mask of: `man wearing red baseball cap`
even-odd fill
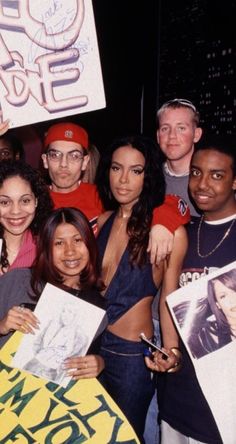
[[[45,151],[42,155],[43,164],[48,171],[51,181],[51,195],[55,208],[66,207],[75,207],[80,209],[89,219],[95,233],[97,230],[97,220],[99,215],[104,211],[95,185],[81,182],[82,173],[84,172],[89,162],[88,147],[89,143],[88,139],[88,135],[85,129],[76,124],[68,122],[63,122],[52,125],[47,132],[44,143]],[[163,228],[161,237],[159,229],[152,239],[151,262],[155,261],[159,262],[171,249],[169,245],[172,241],[173,236],[171,235],[179,226],[188,222],[189,218],[188,212],[180,208],[180,204],[179,199],[174,196],[167,196],[165,203],[161,206],[154,210],[153,224],[163,225],[168,231]]]
[[[91,184],[85,184],[81,182],[81,177],[86,168],[89,161],[88,148],[88,135],[85,129],[76,124],[68,122],[62,122],[51,126],[46,135],[44,145],[46,151],[42,156],[44,166],[48,171],[51,181],[51,196],[54,202],[55,208],[66,207],[76,207],[85,213],[96,232],[97,217],[102,213],[102,206],[97,194],[96,187]]]

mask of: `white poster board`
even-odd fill
[[[179,289],[168,296],[167,301],[176,326],[189,354],[195,369],[199,384],[211,409],[224,443],[231,444],[236,443],[236,358],[236,338],[232,332],[233,325],[236,325],[236,261]],[[217,288],[214,283],[218,281],[218,300],[213,300],[212,287]]]
[[[54,119],[70,115],[87,112],[105,107],[105,99],[93,11],[91,0],[0,0],[0,103],[2,111],[2,120],[10,119],[12,127],[22,126],[27,124]]]
[[[105,317],[106,312],[102,309],[50,284],[46,284],[34,311],[40,322],[39,329],[35,329],[33,334],[24,335],[21,343],[12,361],[12,366],[25,370],[33,374],[66,387],[71,378],[67,376],[67,372],[64,367],[64,363],[65,359],[73,356],[85,356],[89,347],[99,330]]]

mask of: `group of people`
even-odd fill
[[[201,139],[202,131],[199,125],[199,115],[194,105],[186,99],[174,99],[164,104],[158,112],[157,143],[143,136],[124,137],[114,141],[101,157],[97,172],[96,184],[81,182],[89,162],[89,142],[87,132],[76,124],[65,122],[52,125],[46,134],[42,159],[50,181],[49,187],[39,173],[21,160],[5,160],[0,163],[0,226],[3,243],[1,259],[0,296],[0,345],[2,346],[15,330],[30,334],[40,327],[39,321],[29,308],[22,308],[21,304],[36,303],[46,283],[50,283],[106,309],[107,317],[103,332],[86,356],[67,356],[64,367],[74,379],[97,377],[120,407],[132,425],[141,443],[154,444],[158,443],[157,428],[157,408],[154,423],[148,421],[151,414],[149,407],[154,395],[156,379],[161,426],[161,443],[166,444],[199,443],[218,444],[222,442],[216,423],[200,388],[190,359],[177,333],[166,304],[166,297],[181,284],[196,278],[196,268],[200,276],[235,260],[234,248],[236,207],[234,192],[236,185],[236,167],[235,150],[228,140],[207,139],[194,149],[194,144]],[[151,339],[160,332],[154,330],[153,318],[160,318],[161,334],[161,345],[168,355],[167,359],[160,351],[147,356],[146,345],[140,339],[141,332]],[[158,314],[153,312],[154,302],[157,292],[160,298]],[[185,230],[184,225],[190,221],[185,199],[194,217]]]

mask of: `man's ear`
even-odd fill
[[[45,153],[41,155],[42,161],[43,161],[43,165],[45,169],[48,169],[48,165],[47,156]]]
[[[84,156],[82,166],[81,171],[85,171],[90,160],[90,158],[89,154],[88,154]]]
[[[201,129],[203,128],[198,127],[196,128],[195,129],[193,142],[196,143],[199,141],[202,135],[203,130]]]

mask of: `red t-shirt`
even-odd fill
[[[86,183],[80,183],[77,189],[71,192],[65,193],[50,191],[51,197],[53,201],[55,209],[63,207],[73,207],[78,209],[84,213],[89,220],[95,234],[97,230],[97,222],[98,218],[104,210],[101,202],[98,195],[96,186],[92,184]]]
[[[104,210],[98,195],[96,185],[82,182],[77,189],[71,192],[65,193],[50,191],[51,197],[54,203],[55,209],[63,207],[74,207],[80,209],[88,218],[95,234],[97,231],[97,222],[98,218]],[[187,223],[190,219],[190,212],[184,200],[177,196],[171,195],[167,195],[163,204],[153,211],[153,220],[152,225],[159,224],[163,225],[173,233],[179,226]]]

